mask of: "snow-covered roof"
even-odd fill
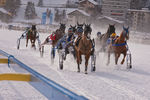
[[[147,8],[143,8],[142,10],[130,9],[128,9],[128,11],[141,12],[146,12],[150,13],[150,10]]]
[[[102,19],[105,18],[113,21],[121,24],[125,22],[123,21],[117,20],[111,17],[105,16],[100,16],[102,17],[98,17],[98,19]]]
[[[74,9],[73,9],[68,12],[67,13],[67,14],[71,13],[75,11],[79,11],[81,13],[86,16],[91,16],[89,14],[82,10]]]
[[[87,0],[88,1],[94,4],[94,5],[98,5],[98,3],[93,0]],[[84,0],[80,2],[86,1],[86,0]]]
[[[51,5],[57,5],[55,4],[59,5],[62,4],[66,4],[67,0],[43,0],[43,4],[44,6]],[[21,0],[22,5],[23,4],[27,4],[29,2],[33,2],[36,6],[38,4],[39,0]]]

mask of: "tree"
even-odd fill
[[[43,0],[39,0],[38,5],[38,6],[42,7],[43,5]]]
[[[59,10],[57,9],[55,9],[55,19],[53,19],[57,22],[59,22]]]
[[[5,3],[4,9],[5,9],[10,13],[11,13],[12,16],[16,16],[18,8],[20,7],[20,2],[22,1],[18,0],[6,0],[6,5]]]
[[[62,16],[64,20],[65,18],[66,20],[66,10],[63,10]]]
[[[36,16],[37,16],[34,5],[34,3],[30,2],[29,1],[25,10],[25,18],[28,19],[34,19],[35,17]]]

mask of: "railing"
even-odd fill
[[[1,50],[0,49],[0,54],[4,56],[8,57],[8,65],[10,68],[9,62],[12,61],[17,64],[21,67],[29,72],[35,77],[41,81],[46,85],[45,89],[48,89],[45,91],[50,93],[46,96],[48,99],[55,100],[89,100],[83,96],[78,95],[75,93],[65,88],[51,80],[37,72],[32,69],[17,59],[12,55],[9,54]]]

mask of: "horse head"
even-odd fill
[[[64,33],[65,31],[66,25],[61,23],[60,24],[60,28],[59,29],[63,31]]]
[[[31,27],[32,31],[35,30],[36,30],[36,25],[32,25],[32,29]]]
[[[87,24],[87,26],[85,23],[84,34],[88,37],[90,37],[92,31],[91,24]]]
[[[74,26],[70,25],[70,29],[71,27],[74,34],[76,31],[76,25]]]
[[[83,31],[84,22],[83,24],[79,24],[77,21],[77,27],[76,32],[78,35],[82,35]]]
[[[115,23],[114,25],[110,25],[109,23],[109,28],[108,28],[107,32],[110,36],[112,33],[115,33]]]
[[[123,25],[123,29],[122,33],[124,37],[128,40],[129,40],[129,25],[126,29]]]
[[[84,22],[83,24],[79,24],[77,21],[77,28],[82,28],[83,30]]]

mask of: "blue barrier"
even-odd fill
[[[46,84],[52,88],[54,89],[52,89],[53,91],[53,96],[57,96],[52,98],[54,99],[52,100],[89,100],[83,96],[78,95],[75,93],[65,88],[53,81],[44,76],[37,72],[32,69],[17,59],[12,55],[9,54],[1,50],[0,49],[0,54],[4,55],[4,56],[8,57],[9,61],[13,61],[14,62],[24,69],[31,73],[34,76]],[[60,99],[58,96],[60,95],[57,94],[58,92],[61,93]],[[55,93],[54,91],[59,91]],[[8,65],[9,67],[9,62]],[[51,92],[50,90],[49,92]]]

